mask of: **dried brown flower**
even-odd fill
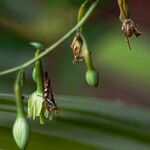
[[[122,26],[121,30],[124,34],[127,42],[130,50],[131,50],[131,46],[129,41],[129,37],[132,37],[130,36],[135,35],[137,37],[141,35],[141,33],[138,28],[138,25],[134,23],[132,19],[128,18],[129,19],[124,19],[122,23]]]
[[[79,32],[77,32],[76,36],[75,36],[71,45],[72,51],[74,56],[73,63],[77,63],[77,62],[82,60],[84,58],[83,51],[82,46],[83,48],[83,42]]]
[[[132,19],[128,18],[130,19],[124,19],[123,23],[122,24],[122,29],[121,29],[123,33],[127,35],[128,37],[132,37],[130,36],[135,35],[137,37],[141,35],[141,33],[138,28],[138,25],[134,23]]]

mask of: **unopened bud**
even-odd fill
[[[42,50],[44,49],[44,46],[41,42],[35,41],[31,42],[30,41],[30,45],[37,49]]]
[[[24,150],[28,144],[29,140],[30,133],[30,129],[27,119],[23,116],[19,116],[19,114],[14,124],[13,129],[13,136],[16,143],[20,149]]]
[[[98,72],[94,69],[88,69],[86,72],[86,77],[85,75],[87,83],[91,86],[93,87],[97,87],[99,84],[99,76]]]

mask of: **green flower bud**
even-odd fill
[[[16,143],[20,149],[24,150],[28,144],[29,140],[30,133],[30,129],[27,119],[23,116],[18,115],[13,127],[13,136]]]
[[[13,129],[13,136],[15,141],[19,148],[24,150],[26,147],[28,143],[30,134],[30,129],[27,119],[25,117],[24,111],[23,104],[22,89],[24,81],[24,71],[21,69],[18,74],[17,77],[14,88],[15,96],[16,96],[17,112],[17,118],[14,124]]]
[[[93,69],[88,69],[86,73],[86,77],[85,75],[87,83],[91,86],[96,87],[99,85],[99,75],[97,71]]]
[[[44,45],[42,43],[37,41],[32,41],[34,42],[30,42],[30,45],[37,49],[43,50],[44,49]]]

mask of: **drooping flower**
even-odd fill
[[[20,70],[17,77],[14,88],[15,96],[16,96],[17,112],[17,117],[13,127],[13,136],[15,141],[19,148],[24,150],[27,146],[29,141],[30,131],[30,127],[27,119],[24,112],[23,102],[22,91],[23,84],[25,79],[24,78],[24,71],[22,70]]]
[[[135,35],[137,37],[141,35],[141,33],[138,28],[138,25],[134,23],[134,22],[130,17],[130,12],[129,7],[127,1],[128,0],[117,0],[120,11],[120,15],[119,18],[122,23],[121,31],[124,33],[126,41],[130,50],[131,50],[131,47],[129,39],[132,35]]]
[[[36,117],[39,117],[40,119],[40,123],[43,124],[45,123],[45,119],[43,111],[44,107],[45,109],[44,104],[44,99],[42,93],[41,94],[36,91],[36,92],[33,93],[30,97],[28,101],[28,117],[33,119],[34,121]]]
[[[44,73],[42,65],[42,61],[40,59],[35,62],[35,66],[33,70],[32,77],[36,84],[36,90],[30,97],[28,101],[28,117],[33,119],[34,121],[37,117],[38,118],[40,119],[40,123],[43,124],[45,123],[46,119],[52,119],[54,114],[58,112],[58,108],[56,104],[55,103],[53,95],[51,86],[50,85],[50,80],[47,73],[45,75]],[[41,47],[42,47],[41,44],[34,42],[32,42],[32,46],[34,46],[37,50],[35,56],[36,58],[41,52],[40,46]]]
[[[77,63],[78,61],[85,60],[85,63],[87,67],[87,69],[85,77],[88,84],[89,85],[93,87],[97,87],[99,83],[99,77],[98,73],[95,69],[93,65],[91,54],[91,53],[88,49],[87,43],[81,31],[77,31],[75,38],[74,38],[72,43],[71,45],[72,51],[74,56],[73,63]]]

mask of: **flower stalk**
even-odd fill
[[[42,60],[37,60],[35,63],[35,67],[32,74],[33,79],[36,83],[36,90],[30,97],[28,101],[28,116],[34,120],[37,118],[35,117],[39,117],[40,121],[41,124],[45,124],[46,119],[52,120],[51,119],[53,118],[53,114],[58,113],[59,113],[59,110],[54,100],[54,99],[51,86],[50,85],[50,80],[46,71],[44,76],[44,73],[42,65]],[[41,48],[43,47],[41,43],[32,42],[31,45],[35,47],[36,49],[35,57],[39,57],[37,56],[40,55],[40,54],[42,50]]]
[[[46,123],[45,122],[44,116],[42,112],[43,112],[44,102],[43,94],[44,90],[44,81],[43,70],[42,63],[41,59],[40,59],[35,62],[35,66],[33,70],[32,76],[34,81],[35,81],[36,85],[36,90],[30,97],[28,101],[28,116],[29,118],[33,118],[33,120],[37,117],[41,118],[40,119],[40,123],[42,124]],[[44,47],[42,43],[38,42],[31,42],[30,45],[31,45],[36,49],[35,58],[39,56],[42,51],[42,50]]]
[[[121,30],[123,33],[127,42],[129,48],[131,51],[131,47],[129,39],[132,35],[135,35],[137,37],[141,35],[141,34],[138,28],[138,25],[134,23],[132,19],[130,19],[130,15],[129,8],[127,1],[128,0],[117,0],[120,11],[120,15],[119,18],[122,23],[122,27]]]
[[[25,150],[25,149],[27,146],[29,141],[30,133],[30,127],[27,119],[26,119],[24,110],[23,106],[22,89],[24,82],[25,78],[24,80],[24,71],[21,69],[19,72],[15,83],[14,90],[16,98],[17,110],[17,117],[13,127],[13,136],[15,141],[17,145],[21,150]]]
[[[22,97],[22,89],[24,82],[25,78],[24,71],[21,69],[19,72],[15,83],[14,90],[16,98],[17,112],[18,115],[20,116],[24,116],[23,100]]]
[[[93,65],[91,54],[91,53],[88,49],[87,43],[85,38],[83,34],[82,28],[81,28],[76,31],[76,34],[71,45],[72,51],[74,56],[73,63],[77,63],[78,61],[82,61],[84,58],[85,62],[85,63],[87,67],[87,71],[85,77],[87,82],[90,86],[97,87],[99,83],[99,76]],[[81,20],[89,6],[92,1],[90,0],[86,0],[81,6],[78,12],[77,22],[79,22]]]

